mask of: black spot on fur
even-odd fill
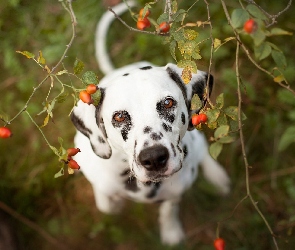
[[[125,189],[130,191],[135,192],[139,191],[139,189],[137,185],[137,179],[133,176],[129,177],[125,182]]]
[[[148,126],[146,126],[143,130],[144,133],[146,134],[151,132],[152,130],[152,128]]]
[[[150,136],[151,139],[157,141],[162,139],[163,135],[164,134],[159,133],[161,134],[154,133],[153,132]]]
[[[183,126],[185,123],[185,115],[182,111],[181,118],[181,119]]]
[[[163,119],[171,123],[173,123],[175,119],[175,115],[174,112],[173,112],[177,104],[178,103],[174,100],[173,106],[170,108],[165,108],[164,101],[165,103],[165,99],[160,101],[156,104],[156,109],[161,119]]]
[[[92,134],[92,131],[88,128],[87,128],[82,120],[72,112],[71,115],[71,120],[73,124],[74,124],[78,131],[79,131],[86,136],[89,137],[90,134]]]
[[[148,141],[145,141],[143,146],[146,147],[150,144],[149,143]]]
[[[172,127],[171,126],[166,124],[167,123],[162,123],[162,126],[166,132],[172,132]]]
[[[191,172],[193,176],[195,172],[195,168],[193,167],[192,166],[191,171]]]
[[[156,196],[157,192],[160,187],[162,183],[160,182],[156,182],[152,184],[152,188],[148,194],[145,196],[148,198],[152,198]]]
[[[126,73],[122,76],[128,76],[129,74],[130,73]]]
[[[98,136],[98,140],[100,143],[105,144],[107,142],[102,138],[104,137]]]
[[[184,159],[186,157],[188,153],[187,147],[185,144],[183,147]]]
[[[171,143],[171,147],[175,158],[176,155],[176,152],[174,144]]]
[[[122,162],[127,162],[127,159],[122,159]]]
[[[142,67],[139,69],[144,70],[152,69],[152,66],[144,66],[146,67]]]
[[[118,111],[116,112],[120,112],[124,118],[125,118],[123,122],[119,122],[113,119],[112,120],[112,125],[116,128],[121,128],[121,134],[123,138],[124,141],[127,141],[128,137],[128,134],[131,129],[133,124],[132,123],[131,118],[128,112],[124,110],[122,111]]]

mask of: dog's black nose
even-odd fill
[[[160,170],[166,167],[166,163],[167,163],[169,157],[169,153],[167,148],[161,145],[156,145],[145,149],[141,151],[138,158],[143,167],[150,171],[155,171]]]

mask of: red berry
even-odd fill
[[[170,28],[170,24],[167,22],[163,22],[159,25],[159,29],[160,33],[165,33],[169,32]]]
[[[216,238],[214,242],[214,246],[216,250],[224,250],[225,248],[225,241],[221,238]]]
[[[195,126],[199,125],[200,123],[199,115],[195,114],[192,116],[192,124]]]
[[[200,115],[199,113],[199,119],[200,123],[204,123],[207,122],[208,119],[206,114],[205,113],[201,113]]]
[[[144,9],[142,8],[139,12],[139,17],[142,18],[143,16]],[[148,8],[146,12],[145,11],[145,16],[143,17],[148,17],[150,14],[151,12]]]
[[[98,89],[96,85],[94,84],[89,84],[86,89],[86,92],[91,95],[92,94],[94,94],[97,90]]]
[[[67,149],[68,158],[69,157],[76,155],[78,152],[81,152],[79,148],[71,148]]]
[[[88,104],[89,105],[94,101],[91,99],[91,95],[85,90],[84,90],[80,92],[79,96],[80,98],[83,102]]]
[[[244,24],[244,31],[249,34],[250,34],[254,33],[257,29],[258,26],[255,20],[251,19],[247,20]]]
[[[149,19],[148,21],[148,17],[147,19],[146,17],[142,19],[140,18],[138,19],[137,24],[137,28],[140,30],[144,30],[145,28],[149,28],[151,25]]]
[[[8,138],[12,136],[12,133],[9,128],[5,127],[0,127],[0,138]]]
[[[78,169],[79,171],[80,167],[76,161],[72,159],[70,159],[68,163],[68,166],[72,169]]]

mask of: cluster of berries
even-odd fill
[[[98,89],[97,85],[93,84],[89,84],[86,89],[87,90],[82,90],[79,95],[79,97],[83,102],[88,104],[89,105],[93,103],[93,101],[91,97],[92,94],[96,93],[96,92]]]

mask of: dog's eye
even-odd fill
[[[114,114],[113,119],[118,122],[123,122],[125,119],[125,117],[123,113],[119,112],[118,112]]]
[[[168,109],[172,107],[174,103],[174,100],[171,98],[166,98],[164,101],[164,106],[167,110]]]

